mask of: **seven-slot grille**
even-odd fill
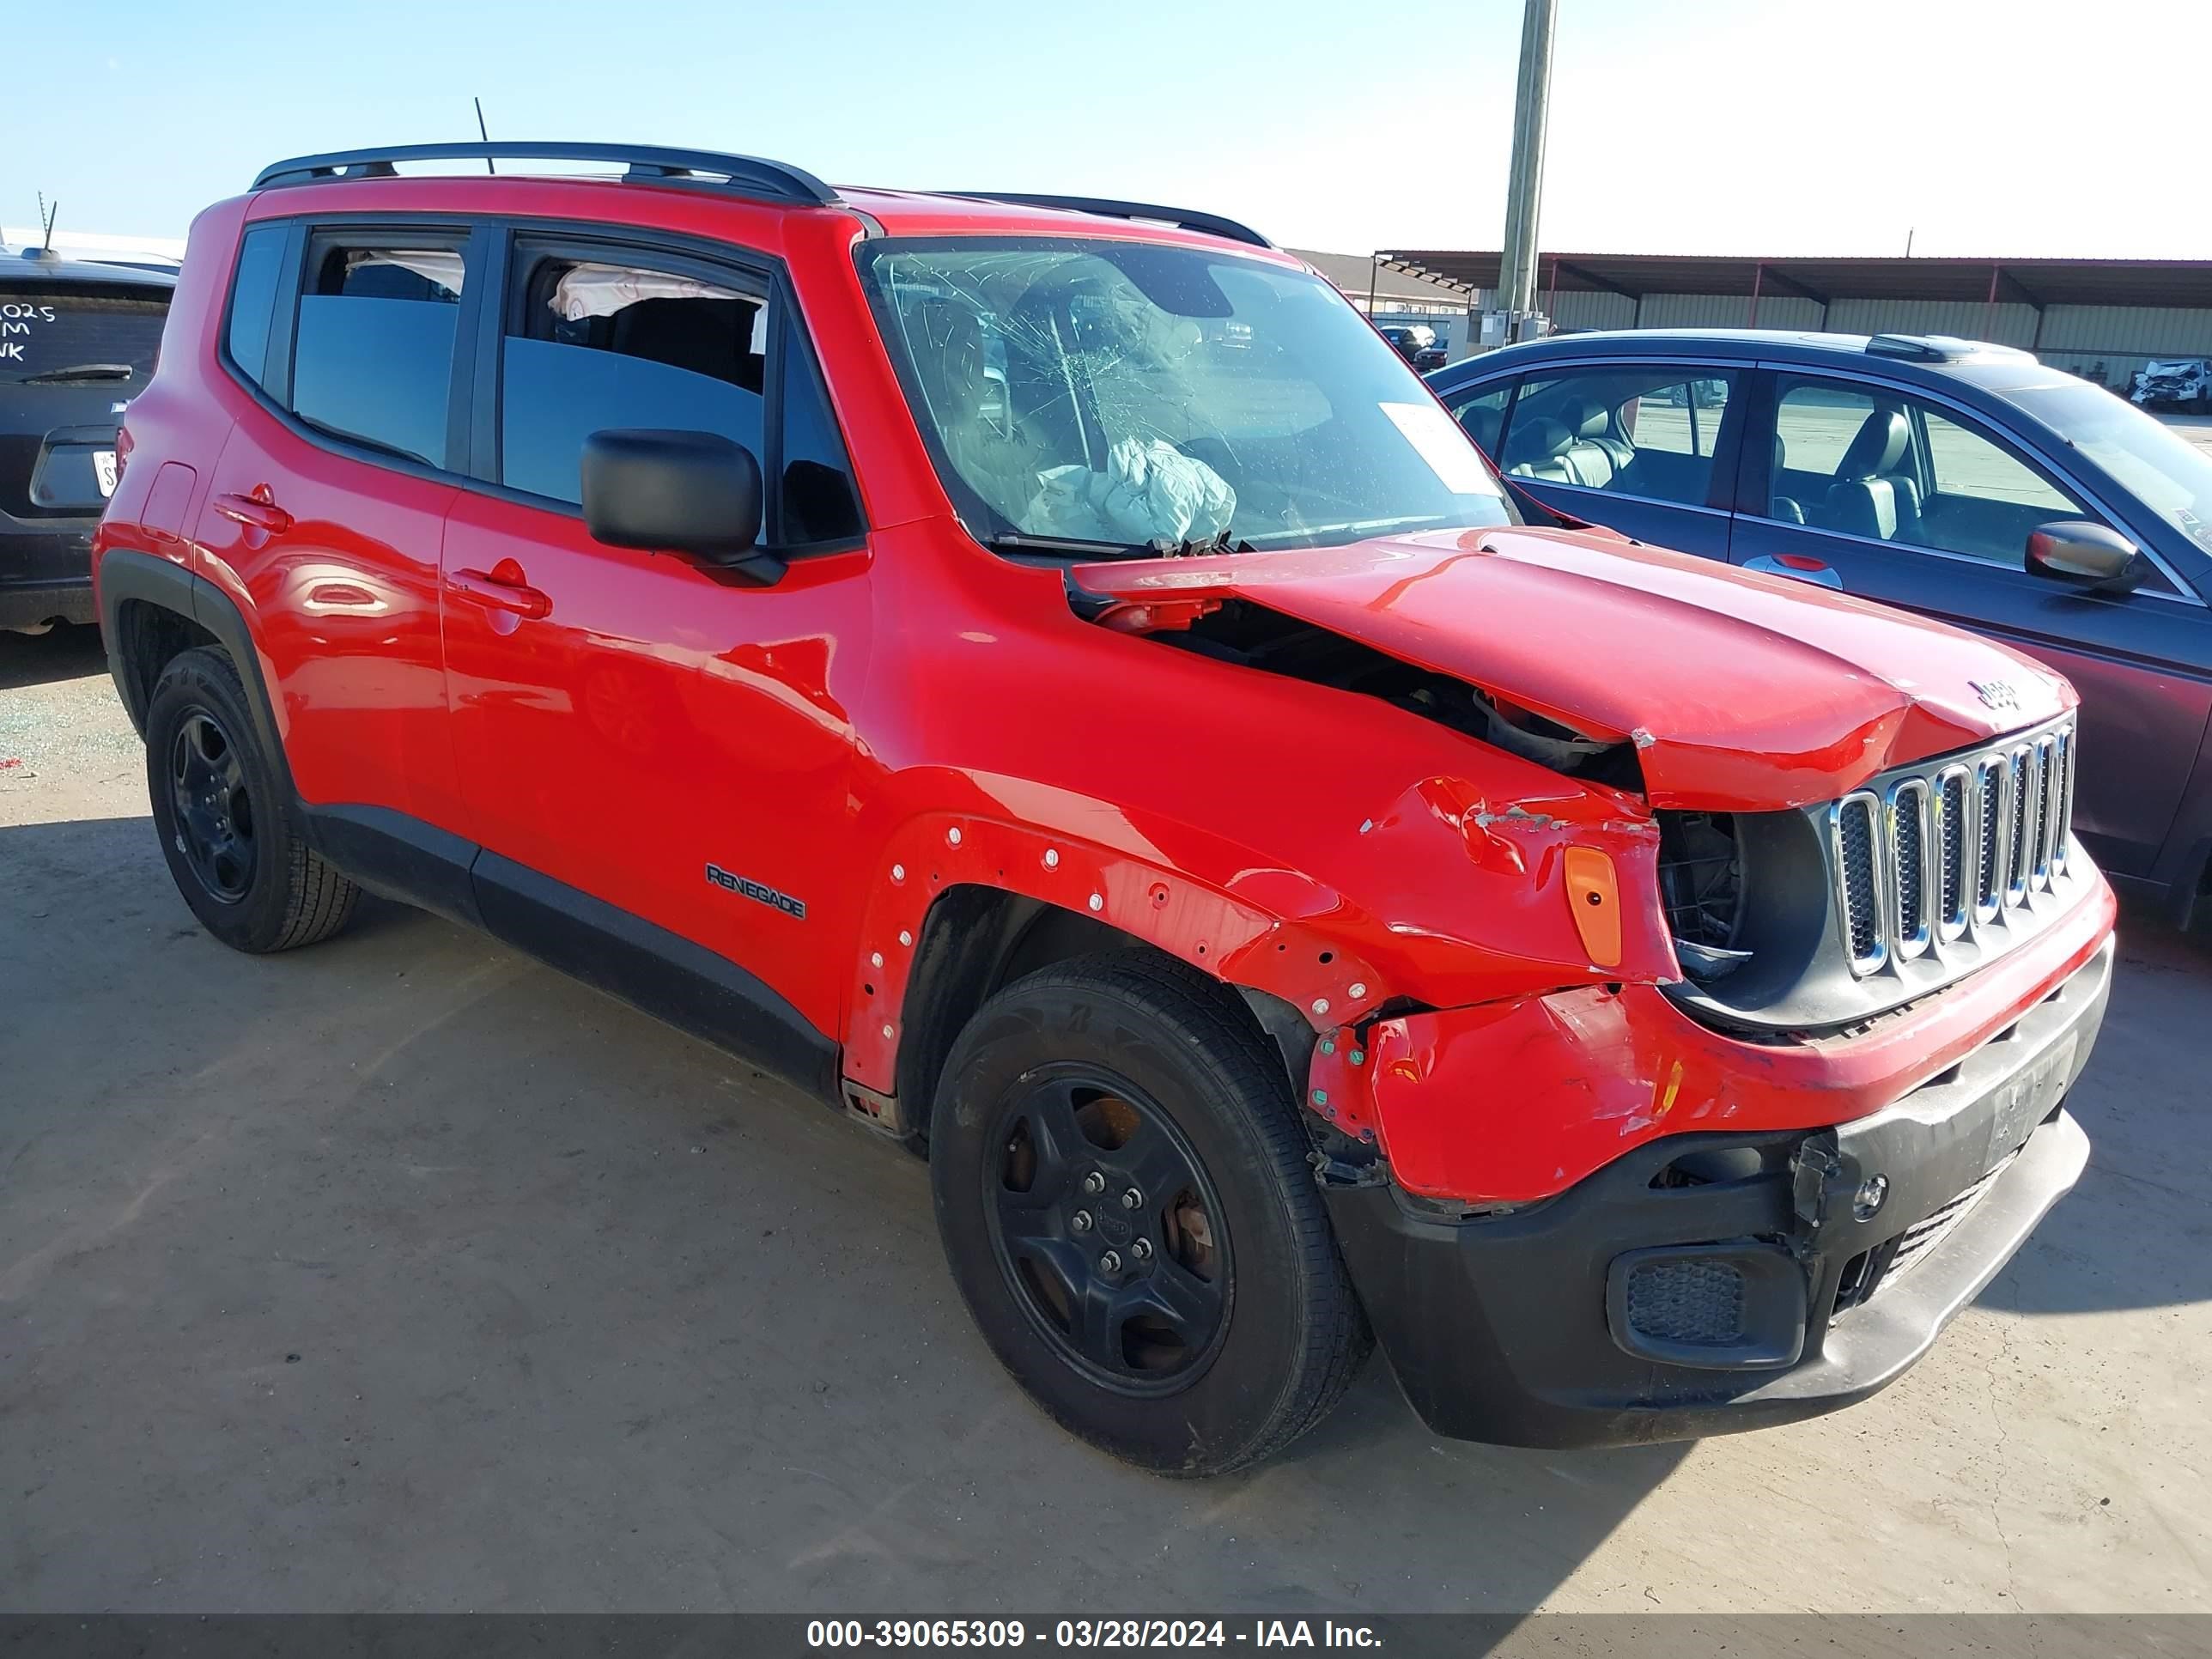
[[[1905,774],[1846,797],[1829,808],[1838,915],[1854,973],[1863,977],[1894,962],[1911,961],[1988,926],[2051,888],[2066,868],[2074,786],[2074,727],[2070,720],[1960,761]]]

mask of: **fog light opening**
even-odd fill
[[[1854,1194],[1852,1212],[1859,1221],[1870,1220],[1883,1207],[1888,1195],[1890,1184],[1886,1176],[1877,1173],[1863,1181]]]

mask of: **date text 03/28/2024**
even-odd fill
[[[1018,1648],[1030,1644],[1063,1649],[1224,1648],[1235,1644],[1256,1648],[1368,1648],[1380,1645],[1380,1637],[1370,1626],[1326,1620],[1254,1620],[1243,1624],[1220,1620],[1060,1620],[1033,1628],[1020,1620],[819,1620],[809,1621],[805,1638],[810,1649],[864,1648]]]

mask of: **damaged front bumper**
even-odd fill
[[[1410,1195],[1391,1181],[1328,1185],[1335,1230],[1379,1339],[1411,1402],[1437,1433],[1512,1445],[1583,1447],[1692,1437],[1794,1421],[1851,1404],[1892,1382],[1928,1350],[1940,1330],[2003,1266],[2084,1168],[2088,1142],[2061,1103],[2094,1044],[2109,994],[2114,951],[2109,932],[2086,960],[1994,1038],[1881,1111],[1829,1127],[1668,1134],[1648,1140],[1545,1201],[1481,1216]]]

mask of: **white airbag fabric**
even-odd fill
[[[1231,486],[1211,467],[1162,441],[1127,438],[1113,444],[1103,471],[1077,465],[1054,467],[1040,474],[1040,488],[1023,520],[1026,528],[1038,535],[1135,543],[1205,539],[1224,532],[1235,513],[1237,497]]]

